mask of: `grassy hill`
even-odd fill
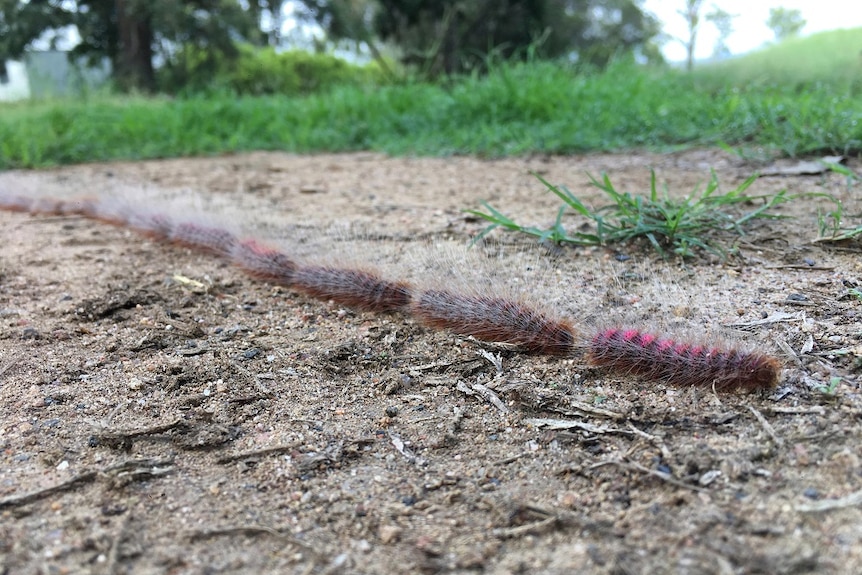
[[[697,72],[698,77],[710,81],[743,85],[768,83],[773,84],[805,84],[815,82],[862,85],[862,27],[858,28],[828,31],[801,38],[792,38],[776,44],[768,45],[760,50],[718,62],[701,65]]]

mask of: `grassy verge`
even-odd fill
[[[212,96],[206,98],[176,99],[96,96],[81,102],[65,101],[0,106],[0,168],[31,167],[98,160],[151,158],[276,149],[296,152],[374,150],[395,154],[447,155],[454,154],[506,155],[530,152],[562,153],[642,147],[660,149],[722,143],[760,148],[768,153],[795,155],[824,151],[843,152],[862,150],[862,101],[852,85],[821,83],[807,87],[764,85],[747,88],[698,88],[698,78],[670,71],[659,72],[622,64],[601,73],[577,73],[570,68],[546,63],[502,66],[485,78],[464,78],[446,86],[417,83],[371,89],[346,86],[324,94],[296,98]]]

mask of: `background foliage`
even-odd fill
[[[314,37],[316,48],[324,48],[328,42],[348,41],[372,55],[382,70],[390,71],[380,46],[382,42],[404,64],[426,76],[449,75],[483,68],[489,58],[500,59],[524,58],[532,54],[605,66],[616,56],[636,53],[647,59],[659,59],[659,51],[653,42],[660,30],[657,20],[640,8],[638,0],[307,0],[298,3],[304,23],[322,34]],[[181,71],[223,72],[226,60],[240,58],[239,44],[255,46],[275,45],[279,42],[282,1],[268,0],[28,0],[0,0],[0,59],[17,57],[37,40],[62,38],[70,26],[76,27],[82,38],[73,55],[88,54],[95,59],[110,58],[117,86],[123,90],[155,91],[157,62],[173,69],[161,87],[180,90]],[[198,81],[193,73],[187,74],[192,81]]]
[[[257,48],[248,44],[238,45],[238,56],[234,58],[214,58],[204,50],[193,46],[187,46],[175,54],[171,61],[161,69],[158,75],[158,85],[161,91],[177,94],[212,93],[227,92],[239,95],[276,95],[296,96],[328,91],[337,86],[376,86],[388,83],[388,76],[378,63],[354,64],[328,53],[315,54],[303,50],[277,51],[271,47]]]

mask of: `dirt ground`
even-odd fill
[[[183,218],[213,221],[271,241],[307,261],[356,262],[417,283],[516,294],[570,318],[584,329],[629,321],[684,337],[712,338],[777,355],[786,366],[777,390],[752,394],[724,394],[614,377],[586,364],[584,357],[554,358],[526,355],[425,328],[400,315],[363,314],[254,280],[220,260],[82,218],[0,214],[0,574],[169,573],[862,573],[862,379],[860,244],[816,244],[817,212],[829,204],[803,198],[780,208],[790,219],[754,222],[729,261],[662,259],[642,245],[553,249],[499,230],[487,245],[465,249],[483,224],[463,212],[485,200],[523,223],[550,226],[559,204],[528,172],[535,171],[593,204],[601,199],[585,175],[607,172],[619,190],[646,192],[652,167],[673,193],[689,193],[715,169],[726,192],[760,168],[711,150],[663,155],[637,154],[493,160],[389,158],[372,154],[300,156],[266,153],[210,158],[75,166],[37,172],[0,172],[0,189],[57,196],[113,195]],[[860,186],[837,174],[761,177],[750,194],[829,192],[846,202],[847,214],[860,214]]]

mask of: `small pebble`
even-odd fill
[[[804,496],[809,499],[816,500],[820,498],[820,494],[818,490],[814,488],[806,488],[803,493]]]
[[[116,504],[112,505],[106,505],[102,506],[101,510],[101,514],[105,516],[116,516],[121,515],[126,512],[127,509],[128,508],[121,504]]]
[[[397,416],[399,411],[397,406],[391,405],[386,407],[385,412],[386,416],[391,417],[389,418]]]
[[[39,331],[32,327],[27,327],[22,330],[21,335],[21,339],[32,339],[36,340],[41,338]]]
[[[707,486],[714,482],[721,474],[721,471],[717,470],[711,470],[706,472],[698,479],[698,483],[702,486]]]
[[[566,492],[561,496],[560,501],[561,505],[566,508],[570,509],[574,508],[579,502],[579,498],[575,493],[571,492]]]
[[[395,541],[400,537],[402,530],[400,527],[392,525],[384,525],[379,528],[378,533],[381,543],[386,544],[391,543]]]

